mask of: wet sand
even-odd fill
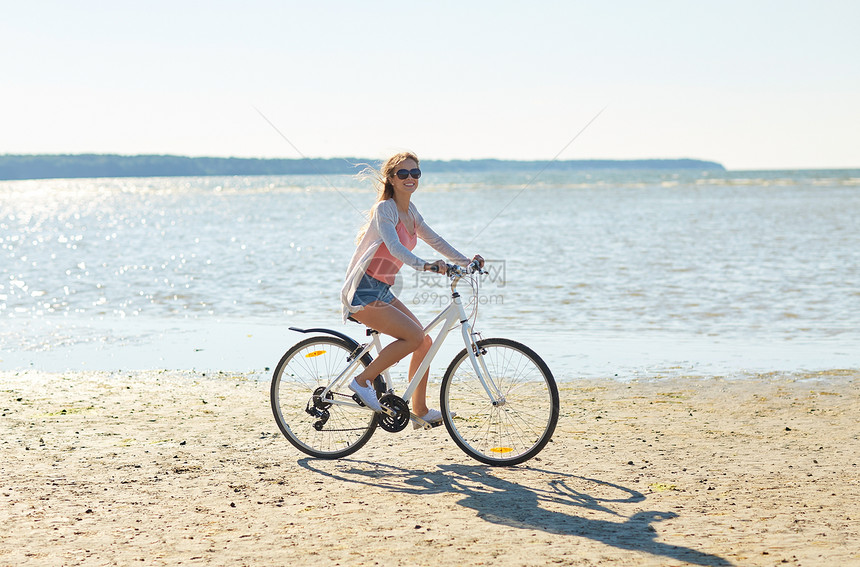
[[[309,564],[378,565],[860,565],[860,371],[844,370],[801,375],[759,375],[736,378],[672,378],[627,382],[605,379],[577,380],[561,384],[562,415],[554,439],[538,457],[516,468],[490,468],[470,459],[454,445],[443,428],[389,434],[379,430],[367,446],[349,459],[322,462],[299,453],[279,433],[269,410],[268,385],[241,374],[202,375],[191,371],[28,373],[0,372],[0,565],[304,565]]]

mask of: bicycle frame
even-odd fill
[[[451,276],[451,301],[424,329],[424,333],[427,337],[433,329],[441,324],[441,328],[428,352],[415,372],[410,378],[407,388],[402,397],[406,402],[410,401],[422,377],[427,370],[450,332],[459,325],[464,343],[472,365],[493,406],[504,405],[505,400],[489,373],[481,358],[476,338],[456,287],[463,275],[455,274]],[[378,331],[370,331],[371,340],[351,355],[350,364],[320,394],[324,399],[331,390],[345,386],[360,365],[359,361],[375,347],[377,354],[383,349]],[[388,368],[382,372],[388,392],[394,392]],[[356,405],[351,401],[328,398],[327,402],[336,405]]]

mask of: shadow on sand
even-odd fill
[[[594,479],[548,470],[528,467],[549,479],[524,486],[494,476],[490,467],[478,465],[440,465],[434,471],[414,470],[357,460],[339,460],[334,468],[327,465],[332,462],[307,458],[299,461],[300,466],[324,476],[346,482],[372,485],[407,494],[424,495],[455,493],[464,495],[458,504],[476,511],[478,517],[492,523],[517,528],[542,531],[553,534],[588,538],[616,548],[644,552],[698,565],[727,566],[733,564],[724,558],[687,548],[659,542],[653,523],[678,517],[674,512],[640,511],[626,518],[612,509],[612,505],[645,502],[645,496],[636,490]],[[618,521],[584,518],[574,514],[578,508],[617,517]],[[544,503],[555,510],[542,507]]]

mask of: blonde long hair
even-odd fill
[[[368,220],[359,231],[356,238],[356,244],[362,239],[373,220],[373,216],[375,213],[376,206],[379,202],[393,198],[394,194],[394,189],[391,181],[391,177],[399,164],[408,159],[415,161],[419,166],[419,158],[412,152],[404,151],[396,154],[388,158],[381,166],[378,170],[370,166],[367,167],[358,175],[363,178],[369,178],[373,180],[377,189],[377,196],[373,207],[368,214]]]

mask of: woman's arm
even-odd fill
[[[452,246],[428,226],[420,214],[417,209],[413,209],[415,220],[415,225],[416,235],[438,252],[451,261],[462,266],[467,266],[470,260]]]
[[[401,243],[396,228],[399,217],[396,206],[393,200],[388,201],[383,201],[379,204],[373,217],[373,221],[379,234],[389,251],[394,257],[418,271],[423,271],[427,262],[414,254]]]

